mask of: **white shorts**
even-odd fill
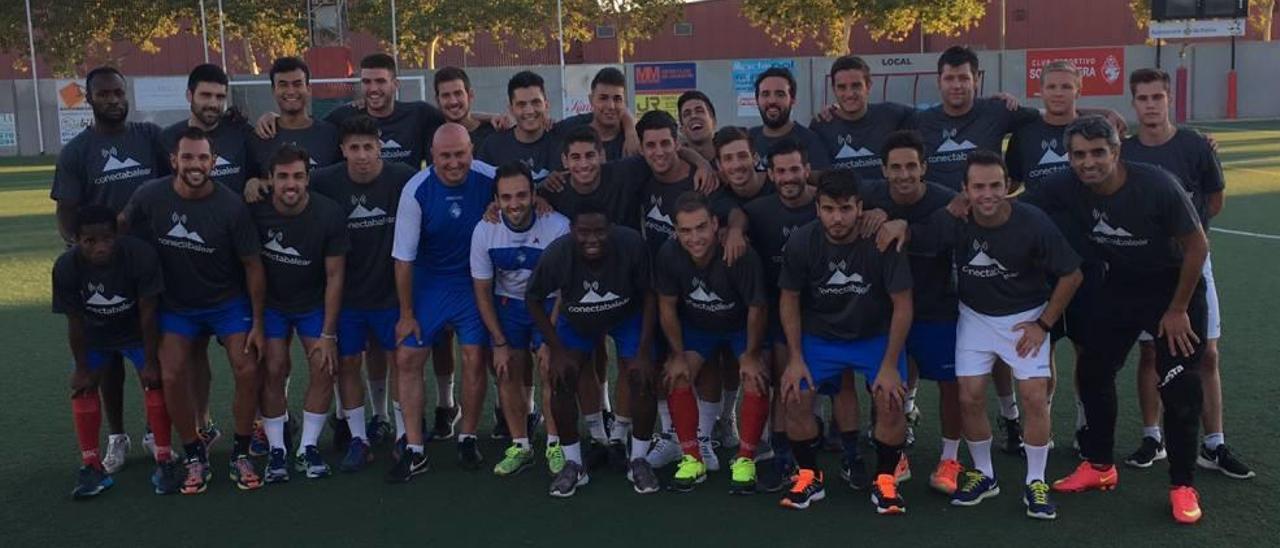
[[[1016,349],[1017,342],[1022,336],[1022,331],[1012,329],[1019,323],[1035,321],[1042,314],[1047,303],[1029,310],[1007,316],[989,316],[981,314],[962,304],[958,307],[960,312],[957,330],[955,373],[958,377],[987,375],[991,373],[995,360],[999,358],[1010,366],[1014,379],[1050,378],[1050,338],[1047,334],[1038,352],[1034,356],[1020,357]]]
[[[1218,340],[1221,336],[1221,320],[1218,296],[1212,268],[1211,255],[1207,255],[1202,270],[1202,276],[1206,291],[1206,339],[1211,340]],[[1150,333],[1143,331],[1137,339],[1141,342],[1150,342],[1155,339]]]

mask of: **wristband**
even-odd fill
[[[497,343],[493,344],[493,347],[496,348],[504,347],[508,346],[508,342],[505,341],[501,343]]]
[[[1035,322],[1043,331],[1047,333],[1051,331],[1051,326],[1047,325],[1042,318],[1036,318]]]
[[[320,338],[326,340],[332,340],[336,341],[338,337],[334,334],[325,333],[321,333]]]

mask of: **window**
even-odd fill
[[[616,38],[616,33],[615,28],[611,25],[596,25],[596,37],[603,39]]]
[[[689,22],[677,22],[674,26],[674,32],[675,36],[692,36],[694,31],[693,24]]]

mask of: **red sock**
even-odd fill
[[[679,442],[684,454],[693,456],[701,460],[697,437],[698,413],[696,400],[691,387],[683,387],[673,390],[668,397],[668,403]]]
[[[73,417],[83,464],[100,469],[101,465],[99,449],[99,432],[102,416],[99,395],[97,390],[87,390],[82,394],[72,398]]]
[[[147,421],[154,436],[157,462],[166,462],[171,458],[172,426],[167,411],[163,389],[145,389],[145,404]]]
[[[769,398],[763,394],[744,391],[743,399],[739,411],[739,438],[740,442],[738,457],[753,458],[755,450],[762,435],[763,429],[768,417],[770,406]]]

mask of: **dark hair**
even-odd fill
[[[175,142],[173,154],[177,154],[178,144],[183,140],[188,140],[195,141],[202,140],[207,142],[211,153],[216,155],[215,145],[210,135],[200,128],[192,126],[186,126],[179,134],[178,138]]]
[[[92,97],[93,89],[92,83],[95,77],[113,75],[119,77],[123,83],[126,81],[124,75],[115,67],[103,65],[95,68],[90,71],[86,77],[85,82],[86,94]]]
[[[790,69],[783,67],[771,67],[758,74],[754,82],[754,91],[755,95],[759,94],[761,84],[765,79],[773,77],[780,77],[785,79],[788,84],[788,95],[794,98],[797,85],[796,81]]]
[[[225,86],[229,86],[229,80],[225,71],[217,65],[206,63],[195,66],[190,73],[188,79],[187,88],[189,92],[194,92],[199,83],[206,82],[218,84]]]
[[[1140,84],[1159,82],[1163,84],[1166,91],[1170,90],[1170,78],[1168,73],[1158,68],[1140,68],[1131,73],[1129,79],[1129,83],[1131,94],[1136,94],[1136,86]]]
[[[635,128],[637,135],[642,138],[646,131],[652,130],[669,129],[673,139],[677,138],[678,130],[678,125],[676,121],[670,114],[665,111],[659,110],[653,110],[645,113],[636,124]]]
[[[950,47],[943,52],[938,59],[937,64],[937,72],[941,74],[944,66],[959,67],[969,63],[972,73],[976,76],[979,70],[979,59],[972,49],[966,46],[955,45]]]
[[[286,143],[275,150],[271,157],[269,164],[273,175],[276,167],[290,164],[296,162],[302,162],[305,168],[309,169],[310,163],[310,156],[306,150],[298,146],[291,143]]]
[[[893,150],[905,148],[915,150],[922,165],[925,160],[925,148],[923,140],[919,132],[915,130],[895,130],[887,135],[881,150],[881,160],[883,164],[888,164],[889,153]]]
[[[1105,139],[1109,145],[1115,147],[1120,146],[1120,136],[1114,126],[1100,115],[1088,115],[1079,117],[1066,127],[1063,138],[1065,147],[1069,150],[1073,135],[1078,135],[1088,140]]]
[[[741,140],[746,140],[750,143],[750,136],[747,130],[739,126],[728,126],[718,130],[713,137],[712,143],[718,157],[721,148],[731,143]]]
[[[675,203],[675,213],[691,213],[704,210],[710,213],[710,207],[707,198],[700,193],[693,191],[686,191],[678,196]],[[714,218],[716,216],[710,215]]]
[[[494,188],[495,197],[497,194],[497,188],[496,181],[508,177],[523,177],[528,183],[530,192],[533,193],[535,189],[532,174],[528,166],[519,160],[504,163],[497,168],[494,179],[495,183]]]
[[[590,89],[594,90],[598,84],[617,86],[625,88],[626,84],[625,76],[622,71],[614,67],[606,67],[599,70],[593,78],[590,85]]]
[[[568,155],[571,145],[579,143],[591,143],[596,150],[602,149],[602,145],[597,132],[589,125],[579,125],[571,128],[562,138],[561,153]]]
[[[983,149],[979,149],[967,154],[964,181],[965,186],[969,181],[969,171],[972,166],[999,166],[1006,179],[1008,178],[1008,170],[1002,156],[998,153]]]
[[[864,81],[869,80],[871,75],[871,70],[869,66],[861,57],[850,55],[838,57],[833,63],[828,74],[834,84],[834,78],[838,72],[849,70],[853,70],[862,72]]]
[[[789,136],[775,142],[768,148],[767,155],[768,164],[771,166],[775,157],[797,152],[800,154],[803,164],[809,161],[806,148],[801,145],[799,141],[794,138]]]
[[[369,54],[362,58],[359,64],[359,68],[364,69],[385,69],[390,71],[394,75],[397,71],[395,59],[390,55],[380,52]]]
[[[112,233],[116,233],[118,229],[117,220],[117,213],[112,209],[103,205],[85,205],[77,210],[73,228],[73,234],[77,237],[81,235],[83,228],[88,226],[103,225],[108,225]]]
[[[340,141],[345,141],[345,139],[351,136],[370,136],[376,138],[380,138],[380,130],[375,120],[371,117],[365,114],[355,114],[342,121],[339,127],[340,137]]]
[[[685,103],[692,100],[696,100],[701,101],[705,104],[713,119],[716,118],[716,112],[713,104],[706,94],[698,90],[690,90],[683,93],[678,97],[677,104],[677,112],[681,111]]]
[[[536,73],[527,70],[519,72],[512,76],[508,82],[507,89],[509,101],[513,100],[515,90],[530,87],[537,87],[543,94],[545,99],[545,90],[544,79]]]
[[[433,83],[434,89],[437,95],[439,94],[439,86],[444,83],[454,81],[461,80],[464,86],[464,90],[471,91],[471,82],[468,75],[463,69],[453,66],[447,66],[435,72],[433,79]]]
[[[841,168],[822,172],[817,185],[818,195],[838,200],[849,198],[860,199],[860,181],[855,171],[847,168]]]
[[[276,86],[275,77],[277,74],[301,70],[304,74],[304,82],[309,84],[311,75],[308,65],[301,58],[294,56],[288,56],[275,59],[272,64],[269,71],[269,79],[273,88]]]
[[[598,214],[606,218],[607,221],[612,222],[607,211],[604,207],[594,200],[586,200],[577,204],[572,213],[571,224],[577,224],[581,216]]]

